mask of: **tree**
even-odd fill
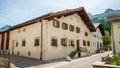
[[[111,41],[109,40],[111,39],[109,33],[106,33],[105,37],[104,35],[103,38],[103,45],[104,45],[107,50]]]

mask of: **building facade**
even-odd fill
[[[103,45],[102,36],[105,35],[104,29],[103,29],[101,24],[99,23],[95,23],[94,25],[96,29],[96,32],[92,32],[92,37],[91,35],[92,39],[92,53],[97,53],[98,50],[102,47],[103,47]]]
[[[112,38],[113,52],[113,53],[117,53],[120,52],[120,14],[112,14],[108,16],[106,22],[109,22],[107,23],[111,24],[111,28]]]
[[[48,60],[52,59],[63,58],[70,54],[73,51],[82,47],[87,49],[88,54],[90,54],[92,53],[91,40],[91,32],[95,31],[95,29],[88,16],[84,8],[82,7],[79,8],[67,10],[62,11],[54,13],[49,13],[45,15],[39,17],[29,21],[16,25],[11,28],[10,27],[9,38],[9,50],[12,50],[15,55],[19,55],[34,58],[44,60]]]

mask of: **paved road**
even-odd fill
[[[58,64],[47,67],[45,68],[91,68],[93,62],[94,63],[96,61],[101,61],[101,57],[107,56],[109,54],[113,52],[106,52],[104,53],[92,55],[88,57],[77,59],[74,60],[70,62],[63,62],[60,64]]]
[[[101,61],[101,57],[103,57],[111,53],[112,52],[104,52],[106,53],[102,53],[93,55],[87,57],[74,59],[70,62],[65,61],[65,59],[50,60],[48,61],[42,61],[30,58],[28,58],[20,56],[12,56],[11,61],[12,59],[12,63],[13,63],[19,68],[90,68],[92,63],[96,61]]]

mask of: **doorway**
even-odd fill
[[[79,40],[77,40],[76,43],[77,43],[77,47],[78,57],[82,56],[81,55],[80,51]]]

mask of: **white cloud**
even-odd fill
[[[119,9],[120,9],[119,4],[119,0],[10,0],[12,1],[8,0],[3,0],[5,1],[0,2],[1,3],[3,4],[0,4],[0,26],[2,22],[2,26],[4,24],[9,24],[13,25],[19,23],[20,23],[33,18],[44,14],[52,11],[59,11],[72,8],[76,8],[79,7],[84,6],[87,12],[91,12],[93,14],[101,13],[108,8]]]

